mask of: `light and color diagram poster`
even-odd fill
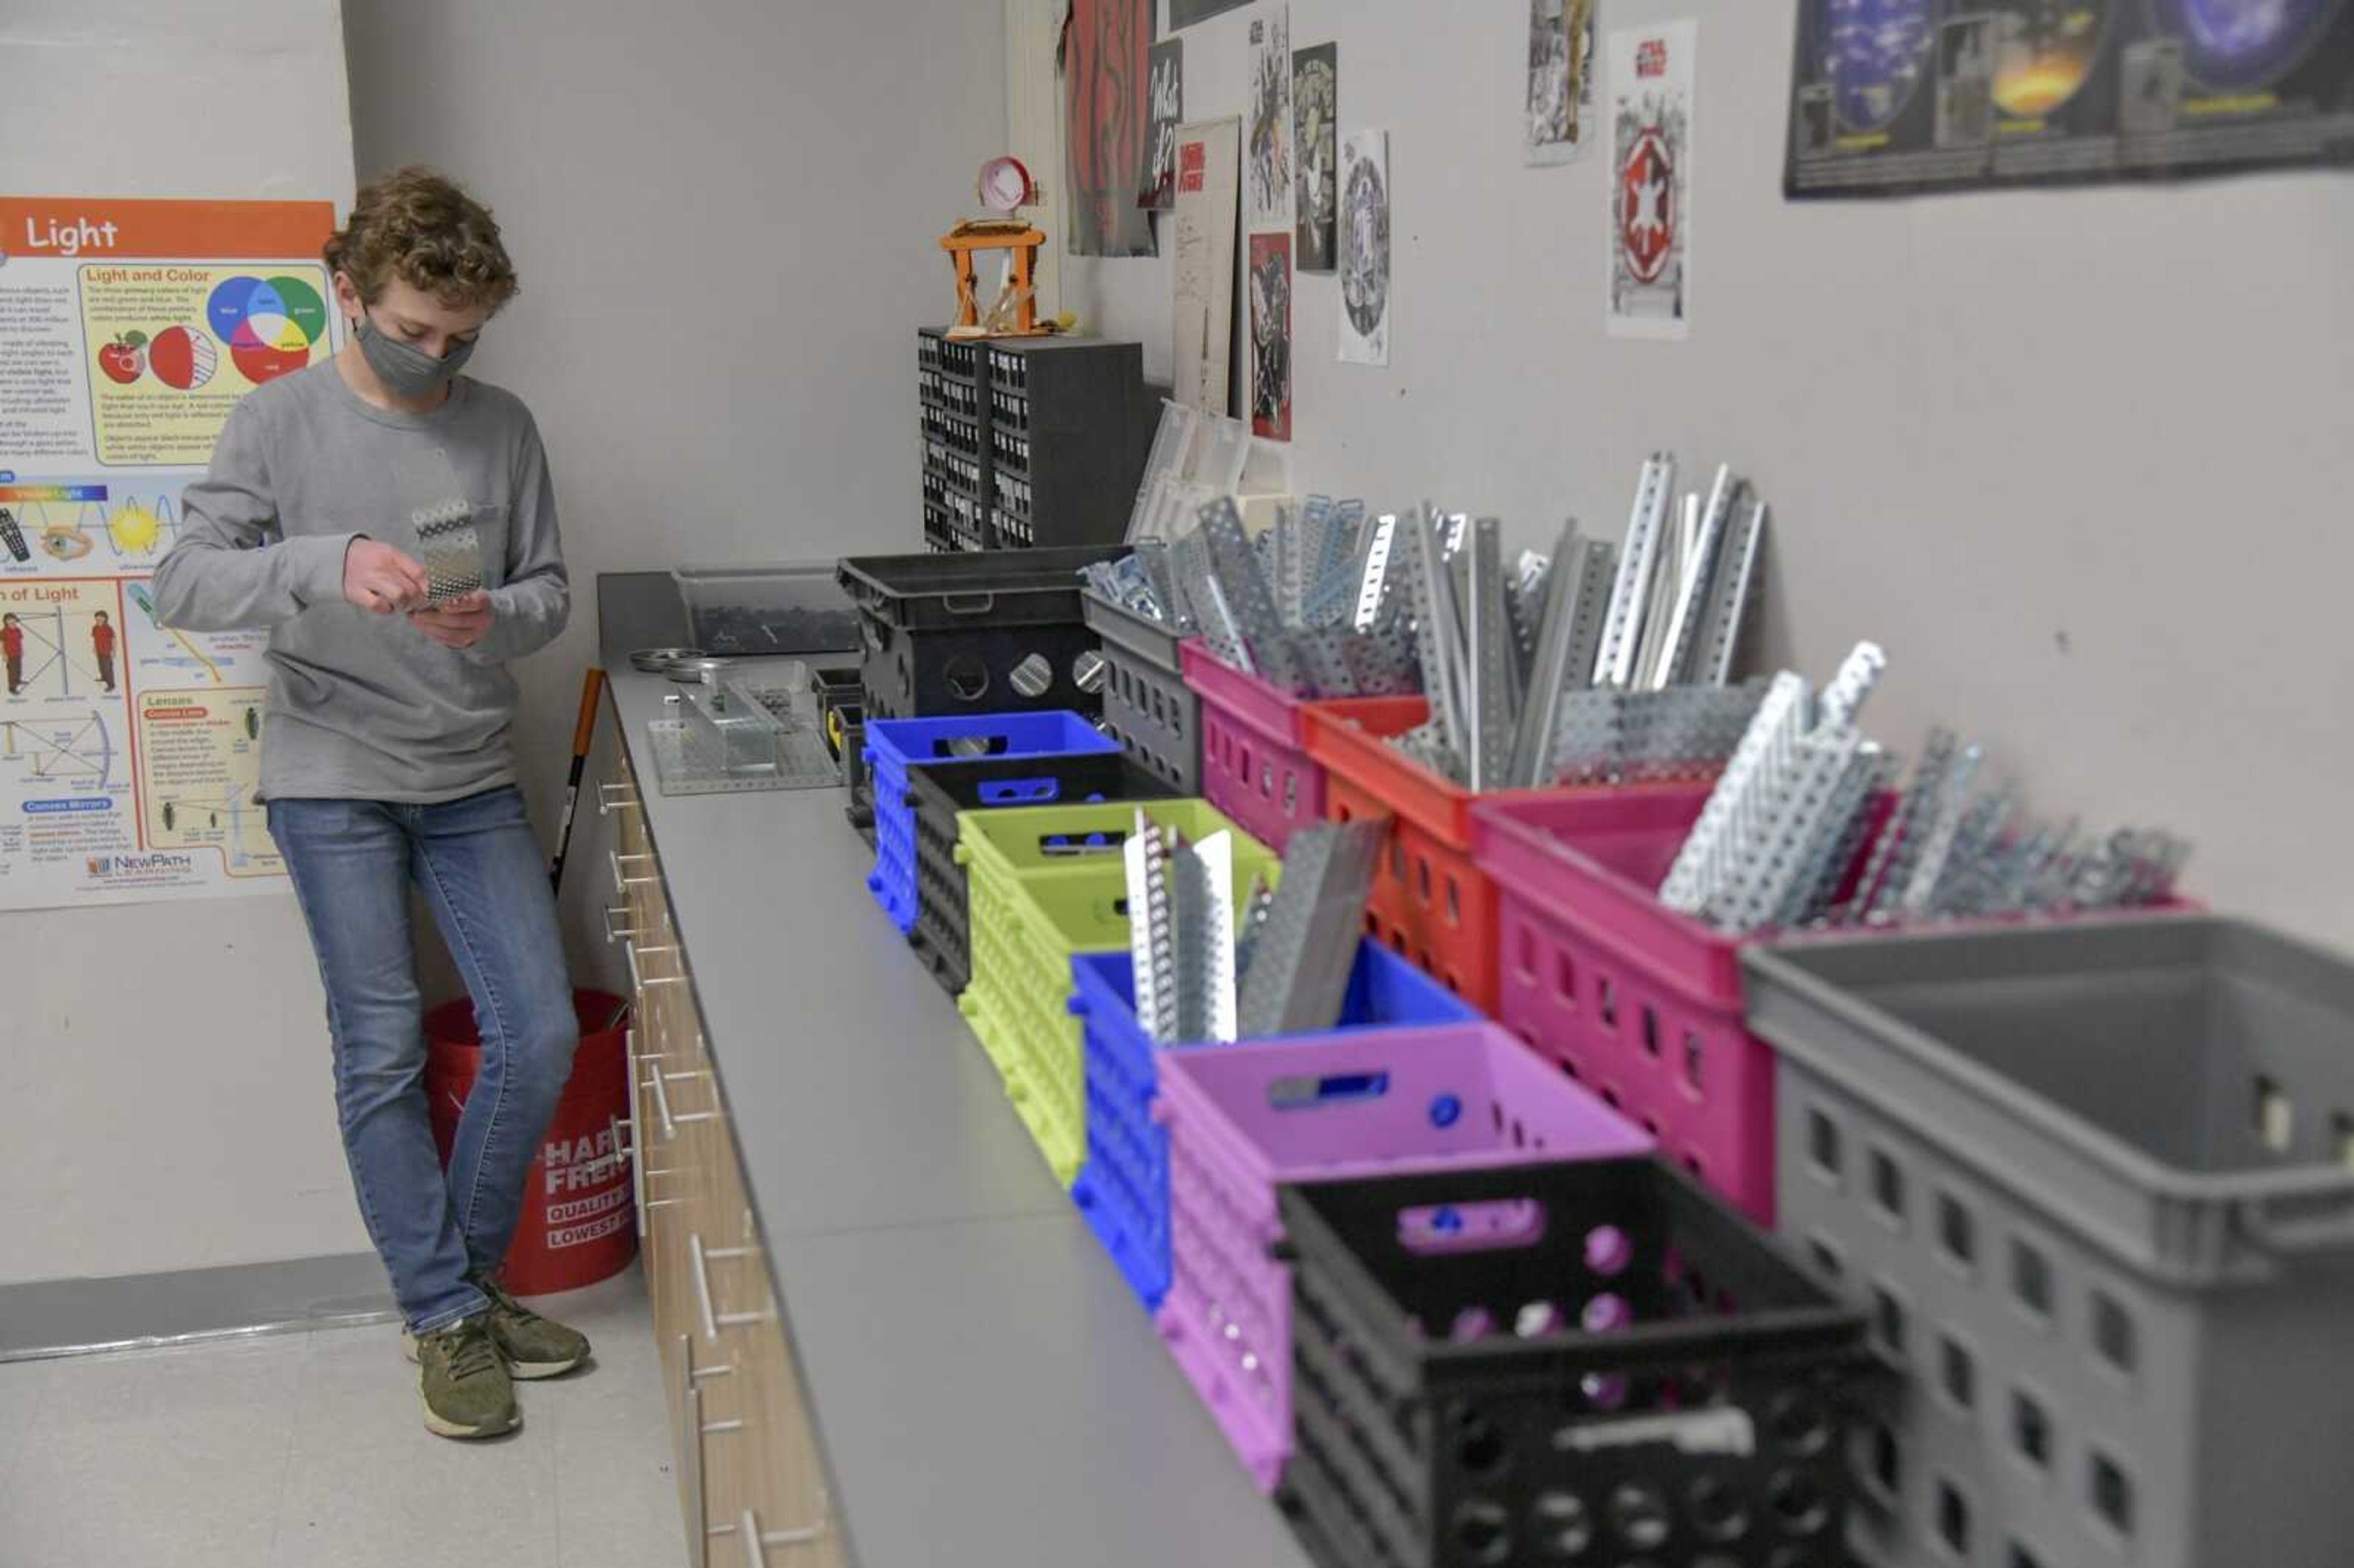
[[[1241,121],[1231,117],[1181,125],[1177,137],[1172,255],[1172,332],[1174,367],[1172,398],[1182,404],[1224,416],[1229,411],[1240,168]]]
[[[1691,240],[1691,156],[1697,23],[1686,20],[1609,34],[1607,64],[1612,126],[1612,178],[1609,190],[1606,331],[1614,336],[1684,339],[1690,331]]]
[[[331,355],[340,338],[318,252],[334,224],[327,203],[197,203],[0,197],[0,910],[284,890],[283,874],[256,799],[267,677],[265,632],[186,634],[159,625],[148,579],[179,535],[181,487],[202,473],[227,413],[248,390]]]
[[[2056,181],[2207,174],[2287,164],[2354,163],[2354,5],[2348,0],[1800,0],[1785,187],[1791,196],[1914,193]]]

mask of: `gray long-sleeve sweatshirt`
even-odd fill
[[[205,479],[184,490],[180,536],[153,579],[157,616],[165,626],[197,631],[268,628],[270,674],[260,773],[263,798],[339,798],[421,804],[451,800],[514,781],[508,736],[518,691],[504,664],[544,646],[563,629],[570,598],[546,456],[531,414],[512,394],[461,376],[441,406],[425,416],[386,412],[358,398],[329,359],[256,388],[229,414]],[[361,535],[419,555],[412,513],[429,498],[412,493],[419,471],[455,478],[482,542],[484,581],[496,613],[492,631],[472,649],[454,651],[429,641],[402,615],[376,615],[343,600],[345,554]]]

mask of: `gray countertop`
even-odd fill
[[[832,789],[663,798],[643,732],[672,686],[610,659],[612,701],[642,786],[646,814],[847,1531],[862,1568],[927,1568],[949,1563],[1048,1568],[1306,1565],[1276,1510],[1255,1491],[1125,1286],[1043,1163],[962,1020],[864,889],[872,854],[844,821],[843,793]]]

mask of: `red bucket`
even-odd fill
[[[617,1123],[630,1116],[624,1000],[617,995],[578,989],[572,993],[581,1037],[571,1075],[528,1174],[516,1232],[504,1264],[504,1284],[518,1296],[533,1296],[575,1289],[609,1277],[627,1266],[637,1251],[634,1199],[627,1153],[617,1145]],[[446,1167],[462,1108],[480,1064],[480,1038],[471,1001],[460,1000],[434,1008],[424,1020],[428,1048],[425,1079],[434,1135]]]

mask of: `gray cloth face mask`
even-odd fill
[[[476,345],[475,341],[453,340],[440,359],[380,331],[364,309],[353,331],[366,363],[387,390],[403,398],[419,399],[430,396],[454,377],[469,359]]]

